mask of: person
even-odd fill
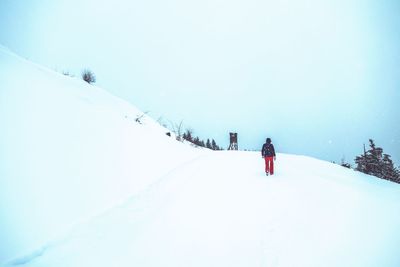
[[[265,160],[265,170],[267,177],[269,174],[273,175],[274,173],[274,161],[276,160],[276,156],[274,147],[272,143],[271,142],[271,138],[267,138],[266,141],[267,142],[263,144],[261,152],[262,156]]]

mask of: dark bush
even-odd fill
[[[87,69],[83,70],[81,75],[83,80],[90,84],[94,83],[96,82],[96,78],[93,72]]]

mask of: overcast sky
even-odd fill
[[[184,125],[202,138],[213,137],[219,144],[227,148],[230,130],[239,133],[239,148],[259,150],[266,137],[270,136],[279,152],[303,154],[338,162],[343,157],[352,164],[354,157],[362,152],[362,145],[372,138],[400,165],[400,0],[369,1],[343,0],[262,0],[151,0],[145,1],[51,0],[0,0],[0,43],[26,58],[62,72],[67,71],[78,76],[83,68],[90,68],[97,76],[97,84],[110,92],[127,100],[157,119],[161,116],[166,123],[183,121]]]

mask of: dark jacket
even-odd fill
[[[274,157],[276,156],[274,147],[272,143],[265,143],[262,148],[261,153],[263,157],[270,157],[274,156]]]

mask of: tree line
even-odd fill
[[[213,139],[207,139],[205,143],[205,141],[200,139],[198,136],[194,137],[193,138],[193,134],[191,130],[185,130],[187,131],[183,133],[182,138],[187,141],[192,143],[197,146],[203,147],[214,150],[222,150],[222,148],[216,144],[215,140]]]
[[[400,169],[395,167],[390,155],[383,153],[383,149],[381,147],[377,147],[372,139],[369,139],[369,148],[367,151],[364,146],[364,153],[360,155],[355,158],[356,167],[355,170],[384,179],[398,183],[400,183]]]

